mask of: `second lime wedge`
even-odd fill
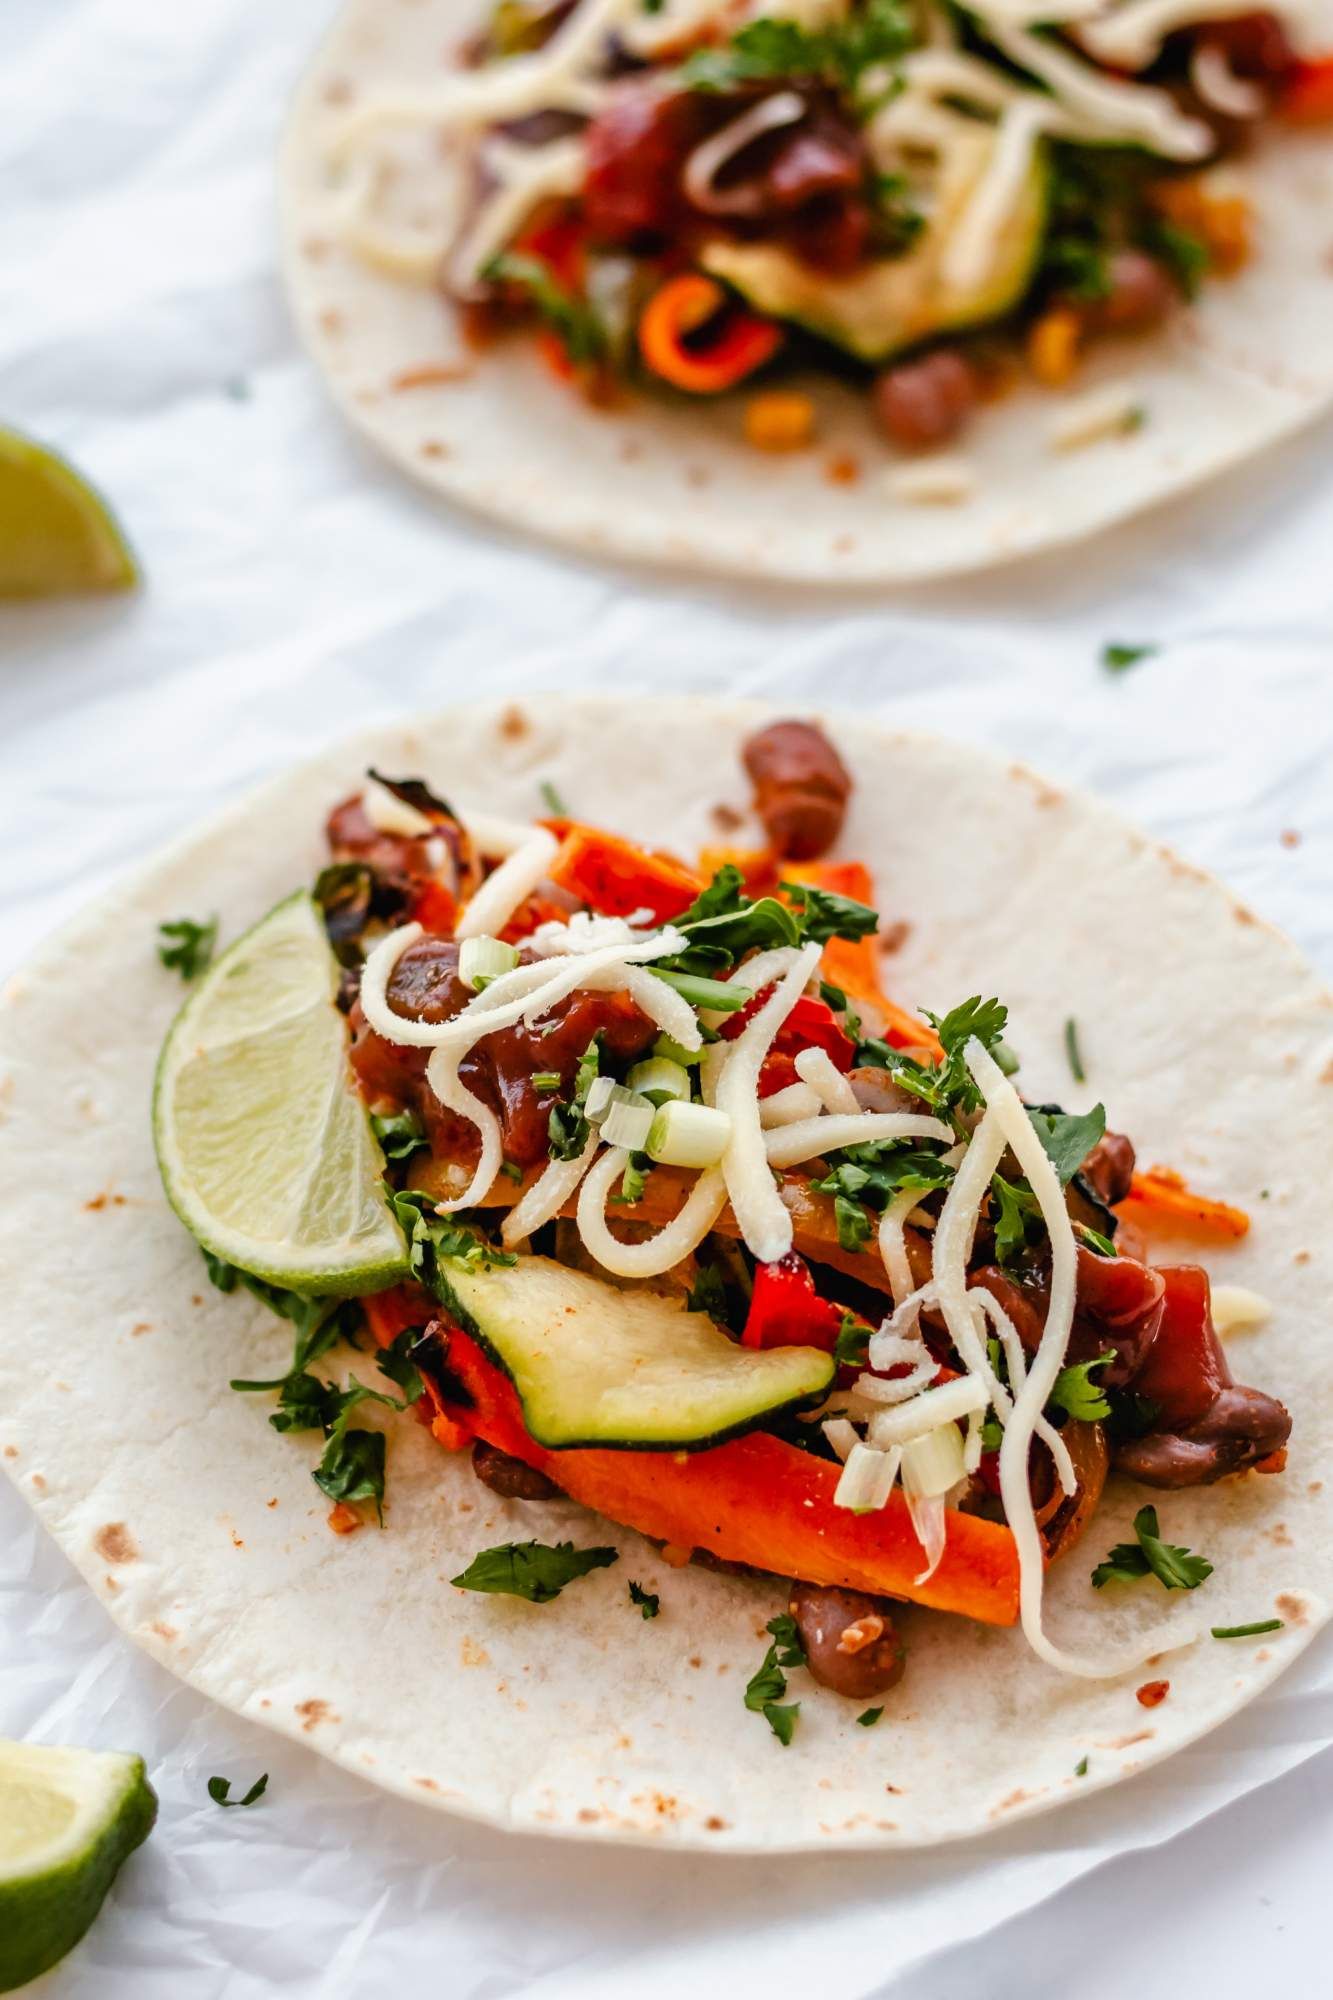
[[[347,1064],[347,1025],[334,1003],[338,974],[317,906],[304,890],[282,902],[213,964],[176,1017],[159,1059],[154,1106],[155,1141],[165,1190],[182,1221],[210,1252],[274,1284],[312,1294],[353,1294],[383,1288],[406,1275],[406,1244],[382,1193],[383,1160]]]
[[[82,475],[55,452],[18,433],[0,428],[0,599],[21,599],[129,589],[139,580],[133,555],[108,505]]]

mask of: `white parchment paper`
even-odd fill
[[[1080,550],[970,585],[835,605],[794,593],[727,590],[571,563],[435,508],[383,472],[342,432],[293,346],[274,275],[269,158],[286,94],[327,13],[324,1],[4,0],[0,116],[0,417],[56,442],[106,486],[143,557],[149,585],[134,602],[0,613],[0,961],[5,967],[113,875],[254,779],[360,723],[485,692],[591,686],[748,692],[789,704],[840,704],[989,743],[1104,793],[1285,924],[1333,977],[1333,496],[1327,427],[1197,500]],[[42,1988],[62,2000],[244,2000],[274,1992],[326,2000],[445,1994],[464,2000],[836,1991],[843,1997],[1029,1993],[1054,1970],[1055,1991],[1152,1995],[1183,1947],[1210,1994],[1249,1993],[1282,1957],[1299,1991],[1301,1958],[1263,1927],[1265,1899],[1288,1897],[1314,1947],[1323,1930],[1318,1841],[1328,1839],[1333,1648],[1317,1643],[1270,1697],[1157,1773],[996,1840],[908,1861],[709,1862],[506,1839],[381,1797],[313,1758],[214,1710],[131,1650],[8,1490],[0,1494],[0,1734],[141,1748],[163,1797],[161,1828],[127,1870],[89,1940]],[[204,1791],[214,1771],[245,1783],[267,1768],[270,1793],[253,1812],[219,1812]],[[1120,678],[1101,671],[1096,653],[1110,639],[1159,641],[1159,655]],[[1260,1848],[1284,1860],[1282,1883],[1260,1869]],[[1145,971],[1173,942],[1145,938]]]

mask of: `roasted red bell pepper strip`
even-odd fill
[[[1210,1281],[1202,1267],[1187,1265],[1160,1269],[1165,1286],[1164,1311],[1159,1330],[1132,1382],[1135,1393],[1156,1405],[1155,1428],[1174,1429],[1196,1422],[1211,1408],[1221,1390],[1234,1380],[1212,1321]]]
[[[1286,119],[1302,123],[1333,121],[1333,54],[1296,62],[1288,76],[1279,103],[1280,112]]]
[[[827,1004],[808,995],[800,996],[774,1039],[760,1071],[758,1094],[764,1099],[798,1079],[794,1057],[809,1047],[821,1047],[840,1070],[845,1073],[852,1067],[855,1048]],[[725,1020],[718,1031],[723,1039],[735,1039],[772,993],[771,984],[761,989],[745,1007]],[[735,977],[743,981],[743,966]]]
[[[660,923],[680,915],[696,898],[704,885],[692,872],[672,856],[643,849],[628,841],[589,826],[572,824],[549,870],[550,880],[576,896],[599,914],[627,917],[644,908]]]
[[[733,387],[772,358],[784,339],[781,329],[773,322],[739,310],[729,313],[715,338],[705,348],[687,345],[687,338],[722,310],[727,298],[721,286],[702,273],[691,272],[667,280],[651,298],[640,317],[638,327],[639,346],[645,364],[654,374],[674,387],[690,394],[715,394]]]
[[[437,1315],[438,1309],[430,1295],[419,1285],[409,1282],[364,1297],[360,1300],[371,1336],[379,1347],[387,1347],[402,1332],[410,1327],[423,1327]]]
[[[917,1585],[923,1558],[903,1496],[896,1491],[884,1509],[860,1515],[832,1504],[841,1468],[761,1431],[694,1453],[591,1449],[546,1451],[527,1434],[517,1396],[507,1377],[459,1329],[450,1329],[446,1365],[471,1400],[466,1406],[445,1405],[445,1415],[495,1446],[546,1472],[571,1498],[621,1524],[680,1548],[695,1548],[781,1576],[903,1598],[994,1625],[1014,1624],[1018,1610],[1018,1562],[1009,1528],[973,1515],[950,1511],[944,1556],[928,1582]]]
[[[786,1345],[805,1345],[833,1352],[844,1315],[841,1308],[819,1296],[805,1261],[792,1250],[778,1261],[756,1264],[750,1305],[741,1343],[750,1348],[768,1348]]]

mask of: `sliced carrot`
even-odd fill
[[[423,1287],[413,1283],[404,1283],[381,1292],[363,1297],[361,1303],[371,1335],[378,1347],[387,1347],[401,1333],[410,1327],[422,1327],[437,1314],[437,1307]]]
[[[697,897],[703,885],[697,876],[671,855],[640,848],[632,842],[590,826],[572,823],[549,870],[549,879],[601,914],[625,917],[646,908],[657,921],[664,922],[681,914]]]
[[[944,1556],[929,1581],[918,1584],[923,1558],[905,1501],[897,1491],[884,1509],[859,1515],[832,1503],[841,1468],[766,1433],[754,1432],[709,1449],[688,1453],[593,1449],[546,1451],[528,1435],[514,1387],[467,1334],[451,1328],[446,1363],[471,1400],[457,1415],[485,1440],[545,1472],[572,1498],[613,1520],[679,1549],[705,1548],[715,1556],[786,1577],[903,1598],[995,1625],[1014,1624],[1018,1610],[1018,1559],[1010,1530],[976,1515],[950,1511]]]
[[[334,1533],[343,1535],[353,1532],[362,1525],[361,1515],[352,1507],[340,1500],[332,1509],[327,1517],[327,1524]]]
[[[856,999],[873,1006],[882,1018],[884,1037],[894,1047],[924,1049],[935,1059],[942,1058],[943,1050],[934,1029],[887,996],[880,982],[876,938],[872,935],[857,940],[831,939],[824,949],[821,970],[827,980]],[[855,861],[785,864],[785,878],[842,895],[875,907],[874,881],[865,865]]]
[[[1149,1228],[1154,1218],[1167,1226],[1196,1229],[1204,1233],[1238,1239],[1245,1236],[1250,1226],[1250,1218],[1245,1211],[1218,1200],[1200,1195],[1188,1186],[1181,1175],[1167,1168],[1155,1166],[1144,1172],[1134,1174],[1129,1195],[1118,1212],[1128,1209],[1132,1218],[1140,1220]]]
[[[724,308],[728,297],[720,285],[700,272],[690,272],[668,279],[650,299],[638,322],[638,339],[642,357],[649,370],[675,388],[691,394],[715,394],[730,389],[771,359],[783,341],[782,330],[773,322],[739,310],[729,313],[708,346],[690,345],[686,341]]]

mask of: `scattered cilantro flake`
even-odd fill
[[[408,1109],[397,1113],[371,1116],[371,1126],[386,1161],[397,1161],[407,1157],[425,1143],[425,1133],[421,1122],[413,1110]]]
[[[203,924],[187,918],[164,922],[158,925],[159,936],[158,957],[165,968],[177,971],[185,983],[192,982],[211,964],[217,936],[219,918],[215,916]]]
[[[868,1342],[873,1331],[872,1327],[850,1312],[844,1312],[835,1341],[834,1359],[838,1366],[853,1366],[863,1368],[867,1365]]]
[[[356,1385],[344,1394],[344,1407],[329,1433],[323,1456],[312,1474],[314,1481],[330,1500],[346,1502],[373,1500],[381,1527],[383,1523],[382,1505],[385,1485],[386,1438],[383,1432],[346,1428],[346,1419],[357,1402],[369,1398],[383,1402],[393,1401]]]
[[[241,1286],[296,1328],[296,1340],[290,1373],[300,1372],[341,1340],[355,1346],[364,1315],[358,1300],[326,1297],[314,1298],[273,1285],[218,1258],[201,1246],[208,1277],[216,1289],[229,1294]],[[284,1377],[257,1386],[276,1388]]]
[[[211,1776],[207,1782],[207,1791],[210,1798],[221,1807],[249,1807],[257,1803],[266,1791],[269,1773],[265,1772],[250,1787],[242,1797],[230,1798],[231,1780],[221,1776]]]
[[[539,788],[541,797],[550,815],[557,818],[566,818],[570,815],[561,795],[552,781],[543,779]]]
[[[1071,1073],[1076,1082],[1081,1083],[1087,1081],[1080,1047],[1077,1022],[1073,1017],[1068,1017],[1064,1025],[1064,1045]]]
[[[785,1747],[791,1742],[800,1709],[799,1702],[782,1706],[781,1698],[787,1691],[786,1667],[804,1667],[806,1658],[794,1617],[782,1612],[769,1621],[766,1627],[773,1639],[760,1666],[752,1676],[745,1689],[744,1702],[747,1710],[763,1714],[774,1734]]]
[[[1063,1186],[1068,1184],[1105,1133],[1105,1108],[1099,1103],[1085,1114],[1069,1114],[1047,1107],[1028,1107],[1029,1118]]]
[[[1003,1267],[1017,1262],[1028,1246],[1031,1231],[1040,1225],[1040,1210],[1036,1198],[1025,1182],[1012,1183],[997,1173],[992,1177],[991,1192],[998,1211],[993,1220],[996,1258]]]
[[[1128,1582],[1153,1574],[1168,1589],[1194,1589],[1204,1582],[1214,1569],[1211,1563],[1181,1547],[1166,1543],[1161,1539],[1156,1508],[1149,1504],[1138,1511],[1134,1519],[1135,1543],[1116,1545],[1092,1573],[1093,1587],[1100,1588],[1111,1582]]]
[[[884,1712],[883,1705],[866,1709],[856,1719],[858,1725],[866,1728],[874,1726],[882,1716]]]
[[[464,1571],[450,1580],[455,1586],[481,1592],[514,1595],[536,1604],[552,1601],[568,1583],[596,1569],[606,1567],[620,1559],[618,1549],[602,1545],[579,1550],[570,1541],[549,1545],[535,1540],[524,1543],[505,1543],[478,1553]]]
[[[561,285],[545,262],[536,257],[508,250],[491,259],[481,274],[490,283],[514,285],[526,293],[531,304],[559,340],[570,361],[576,366],[600,361],[607,349],[607,335],[604,325],[587,300]]]
[[[1049,1402],[1071,1419],[1086,1422],[1100,1422],[1111,1414],[1111,1406],[1102,1388],[1091,1380],[1091,1371],[1104,1368],[1115,1358],[1114,1348],[1082,1363],[1068,1365],[1060,1371],[1052,1387]]]
[[[1150,642],[1141,643],[1107,642],[1101,650],[1101,665],[1110,672],[1122,672],[1157,653],[1160,647]]]
[[[838,1191],[834,1197],[834,1208],[839,1246],[846,1252],[855,1253],[862,1251],[869,1240],[871,1232],[870,1219],[864,1207],[857,1201]]]
[[[774,1734],[785,1748],[791,1743],[799,1717],[801,1704],[797,1702],[784,1705],[772,1702],[763,1704],[762,1712]]]
[[[742,28],[723,47],[698,50],[688,59],[681,73],[688,88],[701,91],[730,91],[750,83],[777,78],[816,78],[854,96],[865,71],[897,61],[910,46],[914,35],[910,19],[900,0],[868,0],[850,15],[827,28],[809,29],[788,19],[761,17]]]
[[[417,1401],[425,1391],[425,1383],[417,1367],[410,1358],[410,1353],[420,1339],[425,1328],[419,1327],[406,1327],[388,1345],[378,1350],[375,1359],[380,1371],[403,1392],[403,1407],[409,1407]]]
[[[1089,1761],[1086,1753],[1075,1767],[1074,1774],[1077,1777],[1082,1777],[1088,1774]]]
[[[628,1593],[631,1604],[639,1608],[643,1619],[648,1620],[656,1618],[660,1610],[660,1599],[658,1594],[647,1591],[641,1584],[634,1580],[629,1580]]]
[[[512,1266],[517,1256],[497,1248],[474,1231],[437,1214],[434,1198],[420,1190],[405,1190],[390,1196],[390,1205],[408,1240],[410,1274],[438,1295],[438,1265],[443,1261],[455,1261],[471,1266]]]
[[[1267,1634],[1284,1628],[1284,1621],[1278,1617],[1270,1619],[1231,1627],[1211,1627],[1211,1637],[1220,1640],[1240,1639]]]

